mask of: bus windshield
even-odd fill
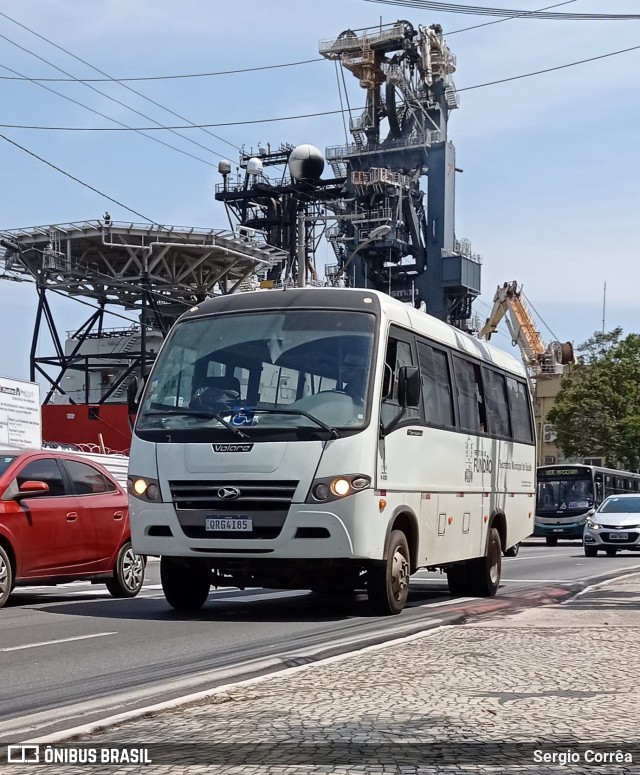
[[[253,432],[303,429],[336,436],[336,428],[358,429],[367,423],[367,397],[369,389],[376,318],[369,313],[317,310],[289,309],[284,311],[227,314],[181,321],[174,327],[156,361],[137,420],[136,430],[192,431],[198,429],[228,432],[234,428],[249,436]]]
[[[545,477],[543,481],[538,480],[537,491],[537,513],[542,513],[546,511],[559,511],[559,510],[588,508],[593,505],[594,499],[593,481],[590,477],[580,478],[562,476],[559,472],[556,476],[552,474]]]

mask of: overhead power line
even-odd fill
[[[0,16],[10,21],[16,25],[87,66],[104,76],[111,78],[107,73],[81,58],[32,29],[0,11]],[[82,83],[88,88],[144,118],[153,122],[162,127],[161,123],[88,83]],[[125,84],[119,84],[124,88],[154,105],[168,112],[182,120],[189,122],[189,119],[181,115]],[[65,75],[70,77],[75,81],[79,81],[76,77],[35,53],[19,45],[14,41],[2,35],[1,37],[13,45],[39,59]],[[201,144],[191,138],[181,135],[173,130],[172,131],[180,137],[210,153],[223,159],[224,155]],[[237,146],[212,133],[208,132],[213,137],[232,146],[237,150]]]
[[[214,77],[235,74],[263,71],[297,66],[326,61],[323,56],[312,59],[268,65],[209,72],[153,76],[92,78],[54,78],[36,77],[32,79],[25,79],[21,77],[9,76],[0,76],[0,80],[32,80],[40,82],[68,82],[79,81],[85,83],[94,83],[115,82],[120,83],[184,79]]]
[[[640,45],[634,46],[600,55],[595,56],[569,63],[528,73],[515,76],[507,77],[493,81],[460,88],[456,90],[461,92],[499,84],[530,77],[579,65],[626,53],[640,49]]]
[[[176,147],[164,141],[149,135],[145,135],[142,131],[131,127],[128,125],[101,112],[42,83],[34,84],[80,107],[104,118],[112,122],[129,131],[135,131],[143,136],[180,153],[215,168],[215,165],[202,158]],[[4,69],[10,72],[16,73],[19,72],[5,65],[0,65]],[[154,130],[159,127],[153,127]]]
[[[523,16],[521,10],[466,5],[446,2],[435,2],[431,0],[365,0],[368,2],[450,13],[483,16],[491,16],[515,18]],[[560,21],[617,21],[640,20],[640,14],[615,14],[551,12],[541,10],[527,13],[525,18],[534,19],[542,19]]]
[[[213,77],[271,70],[298,66],[326,61],[323,56],[311,59],[243,68],[237,68],[210,72],[152,76],[89,78],[63,78],[12,76],[0,76],[0,80],[21,80],[45,83],[66,83],[70,82],[91,83],[104,83],[115,82],[119,83],[169,80]],[[509,21],[509,20],[548,10],[573,3],[578,0],[566,0],[532,11],[523,11],[515,17],[504,18],[484,23],[446,32],[445,35],[451,35]],[[100,72],[98,68],[93,68]]]
[[[88,127],[36,126],[0,124],[0,127],[9,128],[24,129],[89,132],[115,132],[138,131],[160,131],[164,129],[187,129],[247,125],[273,122],[286,121],[330,115],[337,115],[343,113],[343,109],[333,109],[335,110],[313,112],[313,113],[256,119],[196,125],[180,125],[165,127],[158,127],[154,126],[133,128],[129,127],[102,127],[92,128]]]
[[[578,0],[563,0],[565,1],[530,11],[523,11],[518,16],[495,19],[491,21],[485,22],[446,32],[445,34],[447,37],[464,32],[473,30],[506,22],[511,21],[525,17],[532,13],[536,13],[571,4],[572,4]]]
[[[11,139],[0,133],[0,139],[2,139],[45,164],[69,178],[99,195],[152,224],[156,222],[152,219],[129,207],[118,200],[108,195],[73,175],[67,172],[61,168]]]
[[[512,81],[531,77],[572,67],[619,55],[640,49],[640,45],[634,46],[552,67],[469,86],[458,88],[457,91],[462,92],[482,88]],[[359,108],[336,109],[303,114],[226,122],[196,125],[179,125],[172,127],[162,127],[166,129],[183,129],[245,125],[294,120],[340,114],[365,109],[363,107]],[[97,132],[150,131],[158,131],[162,128],[152,126],[132,128],[104,127],[91,128],[85,127],[0,124],[0,127],[5,128],[54,131]]]

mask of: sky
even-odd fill
[[[0,230],[98,219],[107,208],[114,220],[140,221],[125,206],[158,223],[211,228],[227,227],[223,205],[213,199],[221,156],[237,162],[239,147],[311,143],[322,149],[346,141],[341,115],[180,131],[204,148],[168,132],[152,133],[176,148],[169,148],[133,132],[37,130],[25,126],[98,128],[117,125],[87,108],[134,128],[154,123],[128,109],[125,104],[163,124],[218,124],[331,111],[340,107],[334,64],[327,61],[236,74],[126,82],[156,105],[114,83],[93,83],[104,95],[76,82],[46,84],[54,93],[28,79],[65,77],[52,64],[76,78],[102,78],[89,64],[116,79],[200,74],[317,59],[319,41],[334,38],[343,30],[406,19],[416,26],[440,23],[458,64],[454,80],[460,92],[460,109],[452,113],[448,126],[460,173],[456,183],[456,237],[471,239],[473,250],[483,256],[482,292],[473,309],[484,321],[497,286],[516,279],[522,286],[544,340],[583,342],[598,330],[621,326],[625,333],[640,332],[640,307],[637,302],[638,254],[640,243],[640,98],[640,49],[549,72],[492,85],[483,84],[556,67],[640,45],[640,21],[552,21],[515,19],[465,30],[496,18],[429,11],[360,0],[180,0],[107,0],[79,3],[72,0],[0,0],[0,106],[0,212]],[[0,375],[26,380],[37,299],[34,285],[0,279]],[[581,13],[638,13],[635,0],[576,0],[554,10]],[[54,298],[51,303],[60,331],[73,331],[91,311],[76,301]],[[492,6],[529,11],[551,5],[555,0],[493,0]],[[503,324],[491,342],[519,357]],[[28,154],[28,150],[101,192],[92,191]],[[347,72],[351,105],[359,105],[362,91]],[[53,354],[49,341],[40,342],[38,355]],[[128,323],[113,317],[114,326]]]

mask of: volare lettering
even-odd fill
[[[235,444],[223,443],[218,444],[213,444],[213,452],[250,452],[254,446],[253,443],[247,443],[243,444],[239,443]]]

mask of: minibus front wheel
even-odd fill
[[[400,530],[393,530],[390,535],[387,556],[385,560],[372,562],[367,571],[367,592],[369,602],[374,612],[379,615],[398,615],[403,609],[407,600],[411,570],[410,565],[410,555],[407,539],[404,532]]]
[[[200,563],[185,559],[162,556],[160,564],[160,573],[162,589],[166,599],[170,606],[179,611],[196,611],[202,608],[208,597],[211,584],[211,573],[209,568]]]

